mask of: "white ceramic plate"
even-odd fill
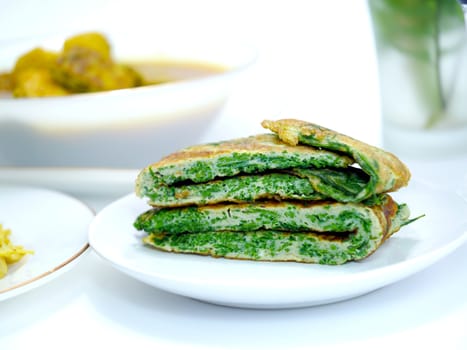
[[[148,208],[144,201],[131,194],[105,207],[96,217],[90,227],[89,242],[98,254],[118,269],[137,279],[164,290],[189,297],[213,303],[232,306],[258,308],[282,308],[318,305],[347,299],[367,293],[402,279],[432,264],[458,247],[467,239],[466,217],[467,207],[463,199],[452,193],[448,193],[420,181],[412,181],[409,187],[393,195],[396,200],[408,203],[414,216],[426,214],[423,218],[403,228],[370,257],[360,262],[354,262],[339,266],[327,266],[293,263],[239,261],[191,255],[176,254],[157,251],[142,245],[140,234],[131,226],[136,216]]]
[[[87,229],[94,216],[93,212],[86,206],[76,199],[59,192],[33,187],[11,186],[0,186],[0,224],[12,231],[10,238],[13,243],[34,251],[34,255],[28,255],[19,262],[10,266],[8,274],[0,280],[0,301],[13,297],[37,287],[49,281],[72,268],[88,249],[87,235]]]

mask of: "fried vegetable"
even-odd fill
[[[13,86],[12,75],[11,73],[0,73],[0,92],[3,91],[9,91],[13,90]]]
[[[16,82],[13,91],[13,95],[16,97],[33,97],[56,96],[62,96],[67,95],[70,93],[54,81],[49,71],[45,69],[35,68],[31,68],[20,72],[16,77]]]
[[[1,258],[0,259],[0,278],[4,277],[6,274],[8,270],[8,267],[6,262],[5,259]]]
[[[24,249],[22,246],[17,245],[13,245],[10,239],[11,232],[12,231],[8,229],[4,229],[0,223],[0,278],[4,277],[8,271],[8,265],[18,262],[27,254],[32,254],[34,251]]]
[[[103,91],[134,87],[141,84],[141,79],[135,71],[126,66],[113,62],[110,58],[103,56],[100,52],[84,47],[78,46],[69,49],[61,54],[57,61],[57,65],[52,68],[52,77],[61,85],[73,92],[90,92]]]
[[[19,57],[11,73],[0,74],[0,91],[12,91],[14,97],[32,97],[61,96],[76,93],[105,91],[139,86],[143,84],[143,79],[135,70],[128,66],[115,62],[111,56],[111,45],[101,33],[89,32],[70,37],[64,42],[62,50],[58,52],[47,51],[41,48],[36,48]]]
[[[85,33],[74,36],[68,39],[64,43],[62,51],[65,53],[78,47],[87,49],[93,52],[97,53],[102,57],[107,59],[111,59],[111,48],[109,43],[105,37],[101,33],[92,32],[88,33]]]
[[[56,63],[58,57],[58,53],[45,50],[41,48],[36,48],[21,56],[17,61],[12,72],[13,81],[16,83],[16,79],[21,72],[32,69],[37,69],[50,70]]]

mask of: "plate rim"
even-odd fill
[[[339,276],[340,283],[335,276],[328,276],[320,277],[320,285],[327,284],[327,286],[337,286],[352,280],[358,279],[362,281],[372,280],[372,276],[385,275],[384,281],[373,283],[373,287],[369,288],[370,292],[377,289],[394,283],[410,276],[432,265],[444,257],[450,254],[467,242],[467,221],[461,221],[454,229],[459,232],[451,239],[440,246],[434,247],[428,251],[400,261],[372,268],[368,270],[358,271],[349,275],[344,274]],[[94,227],[96,222],[101,218],[100,214],[107,208],[111,206],[119,207],[118,202],[123,206],[126,202],[135,204],[134,200],[136,199],[134,193],[129,193],[106,206],[102,211],[98,213],[89,226],[89,241],[91,246],[98,255],[118,270],[132,277],[144,281],[145,280],[135,275],[143,275],[143,277],[156,280],[154,283],[145,282],[158,289],[171,291],[164,287],[164,283],[179,283],[180,277],[172,278],[166,273],[152,272],[132,264],[126,266],[121,259],[115,260],[111,255],[103,253],[99,248],[94,246],[95,231]],[[211,287],[236,286],[235,282],[229,283],[225,283],[228,279],[220,279],[216,283],[203,277],[202,283]],[[427,186],[434,191],[445,191],[447,190],[437,185],[422,179],[411,179],[419,185]],[[299,284],[295,283],[294,289],[298,287],[302,287],[317,286],[312,281],[302,280]],[[454,191],[448,191],[450,195],[462,200],[467,208],[467,203],[464,198]],[[261,285],[272,283],[271,277],[258,283],[253,287],[257,288]],[[304,300],[305,305],[311,305],[326,304],[321,302],[315,303]],[[247,307],[262,308],[261,305],[252,304],[252,306],[244,305],[240,307]],[[196,299],[221,304],[220,302],[194,297]],[[191,285],[193,278],[188,281],[183,280],[181,283]],[[287,290],[288,286],[274,286],[277,288]],[[176,294],[192,297],[194,296],[180,293]],[[401,274],[401,270],[403,266],[407,267]],[[236,302],[228,306],[235,306]],[[229,305],[226,302],[222,305]],[[344,300],[349,298],[343,297]],[[365,293],[357,293],[360,295]]]
[[[42,273],[27,280],[20,282],[15,285],[2,289],[0,289],[0,301],[8,298],[2,298],[3,294],[11,292],[19,288],[25,287],[29,285],[38,281],[42,281],[46,277],[54,273],[61,272],[65,268],[83,255],[88,251],[90,247],[89,242],[87,242],[74,254],[68,258],[64,261],[50,269]]]
[[[48,281],[47,278],[53,276],[57,277],[62,273],[73,266],[73,264],[78,262],[79,259],[89,252],[91,247],[87,238],[87,232],[85,232],[84,237],[86,237],[86,242],[82,245],[71,255],[64,260],[42,272],[39,274],[10,286],[0,289],[0,302],[14,297],[30,290]],[[88,205],[79,199],[67,193],[54,189],[44,187],[12,184],[0,184],[0,188],[4,188],[26,190],[40,190],[51,194],[58,195],[68,200],[72,200],[79,204],[91,214],[91,222],[96,215],[96,212]]]

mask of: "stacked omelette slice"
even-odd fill
[[[331,130],[307,122],[291,119],[264,121],[262,125],[273,132],[244,138],[189,147],[172,154],[142,170],[136,181],[136,195],[147,199],[152,208],[138,216],[134,224],[137,229],[148,233],[143,240],[148,245],[164,251],[198,254],[229,258],[274,261],[290,261],[325,264],[339,264],[367,257],[404,224],[410,223],[408,205],[396,203],[388,193],[407,185],[411,175],[406,166],[392,154]]]

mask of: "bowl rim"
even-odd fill
[[[110,125],[125,127],[129,124],[165,121],[169,118],[180,120],[192,111],[197,112],[216,108],[225,102],[237,75],[251,67],[257,61],[258,53],[254,46],[248,43],[236,42],[235,44],[227,43],[229,46],[223,54],[235,51],[238,55],[236,59],[237,65],[226,66],[224,71],[207,76],[152,85],[98,92],[82,93],[63,96],[55,96],[35,98],[26,98],[0,97],[0,123],[18,123],[50,132],[78,129],[82,130],[106,127]],[[13,51],[25,45],[23,40],[19,45],[17,41],[10,43]],[[58,37],[65,38],[65,34],[58,36],[36,36],[45,40],[54,40]],[[210,38],[201,38],[200,42],[215,44]],[[118,41],[120,34],[114,34],[109,40]],[[208,59],[203,62],[223,65],[222,62],[216,62]],[[126,38],[131,37],[131,33],[125,33]],[[34,38],[27,38],[28,43]],[[171,56],[163,56],[164,60]],[[3,45],[0,41],[0,51]],[[68,114],[69,118],[62,118]],[[99,116],[98,120],[95,115]]]

